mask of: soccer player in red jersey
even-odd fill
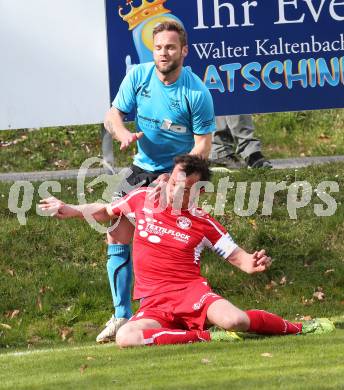
[[[200,185],[210,179],[210,171],[206,161],[196,156],[186,155],[176,158],[173,171],[160,199],[154,199],[154,188],[141,188],[133,191],[123,198],[111,204],[68,205],[55,198],[41,200],[41,208],[62,219],[74,217],[83,218],[85,213],[93,215],[96,220],[103,221],[119,217],[123,214],[129,218],[135,217],[135,230],[133,246],[133,260],[135,280],[134,291],[134,299],[140,300],[140,308],[130,320],[118,330],[116,337],[117,344],[122,347],[144,345],[185,343],[217,339],[225,332],[211,333],[206,329],[213,325],[228,330],[274,335],[293,334],[304,333],[303,324],[289,322],[274,314],[259,310],[242,311],[227,300],[212,291],[207,281],[200,273],[200,259],[202,250],[207,247],[214,251],[230,263],[247,273],[264,272],[271,264],[271,259],[266,254],[264,249],[250,254],[236,244],[223,226],[208,214],[195,206],[195,201],[198,197]],[[307,331],[320,327],[319,323],[308,326]],[[331,328],[331,324],[324,324]]]

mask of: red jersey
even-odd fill
[[[182,210],[175,216],[173,210],[169,207],[162,211],[150,202],[145,201],[146,197],[152,190],[151,188],[141,188],[131,192],[123,198],[111,204],[112,213],[118,216],[123,214],[130,218],[135,216],[136,224],[133,243],[133,262],[135,279],[134,290],[134,299],[137,299],[184,288],[191,282],[198,280],[207,281],[200,275],[200,256],[203,249],[208,247],[226,259],[237,247],[237,246],[224,227],[201,209],[197,208],[186,210]]]

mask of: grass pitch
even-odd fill
[[[344,164],[329,164],[300,170],[272,171],[242,170],[231,174],[230,180],[234,182],[262,182],[262,189],[266,182],[286,181],[288,185],[297,181],[307,180],[314,189],[323,180],[338,182],[339,192],[332,194],[338,206],[333,216],[317,217],[314,212],[315,204],[323,203],[313,190],[311,203],[297,211],[297,220],[289,219],[287,207],[287,191],[280,191],[276,196],[271,217],[262,215],[262,195],[256,212],[246,218],[236,214],[234,208],[236,194],[235,189],[228,191],[224,215],[218,218],[239,244],[250,251],[265,248],[274,261],[270,271],[257,275],[247,275],[226,263],[211,252],[205,252],[201,262],[203,275],[208,279],[213,289],[242,309],[266,309],[291,320],[308,316],[329,317],[342,315],[344,311],[344,191]],[[20,226],[15,214],[8,210],[8,196],[11,183],[0,183],[0,342],[0,348],[41,348],[69,343],[92,342],[112,313],[111,299],[106,270],[106,246],[103,235],[96,232],[85,222],[78,220],[59,221],[54,219],[41,217],[36,214],[36,205],[39,201],[38,190],[40,183],[35,183],[34,199],[31,208],[26,214],[27,225]],[[56,195],[68,202],[76,202],[76,184],[71,181],[61,182],[61,192]],[[89,202],[101,198],[104,188],[100,184],[86,197]],[[201,200],[214,205],[216,195],[210,194]],[[215,188],[220,177],[214,177]]]
[[[38,131],[31,129],[0,131],[0,172],[18,172],[50,170],[78,169],[85,159],[101,155],[101,143],[100,139],[101,125],[85,125],[83,126],[74,126],[43,128]],[[267,158],[286,158],[312,156],[344,155],[344,109],[339,109],[299,112],[292,112],[254,115],[255,131],[254,135],[261,140],[263,151]],[[114,142],[113,148],[117,166],[126,166],[132,162],[132,158],[135,153],[135,145],[131,146],[126,152],[120,151],[118,142]],[[134,128],[133,123],[127,123],[130,129]]]
[[[120,350],[113,346],[96,346],[93,340],[111,314],[111,301],[105,266],[106,259],[104,237],[79,220],[60,221],[36,215],[35,206],[39,199],[38,192],[39,183],[34,183],[34,200],[31,208],[25,215],[28,224],[21,226],[16,216],[8,210],[8,200],[11,183],[0,183],[0,389],[105,389],[109,388],[134,389],[279,389],[344,389],[344,367],[342,361],[344,338],[344,191],[344,164],[329,164],[297,170],[267,171],[242,170],[230,173],[232,182],[263,183],[285,181],[288,186],[297,181],[308,181],[313,189],[310,203],[297,211],[297,219],[290,219],[287,207],[287,190],[276,194],[271,217],[262,215],[262,195],[256,213],[244,218],[235,212],[235,189],[228,191],[224,215],[218,217],[240,245],[250,251],[264,247],[274,260],[271,270],[261,275],[246,275],[230,266],[211,253],[205,253],[202,262],[202,272],[208,278],[213,289],[243,309],[266,309],[291,319],[309,316],[339,317],[336,330],[333,334],[321,336],[293,336],[247,340],[241,343],[213,343]],[[314,189],[323,181],[338,182],[339,192],[332,194],[337,206],[334,215],[327,217],[317,217],[313,211],[316,204],[323,203]],[[71,203],[76,202],[76,183],[71,181],[63,181],[58,196]],[[102,197],[104,187],[100,183],[86,198],[90,202]],[[215,195],[209,194],[202,200],[214,205]],[[214,180],[215,188],[220,177],[216,176]]]
[[[216,342],[159,347],[145,347],[133,349],[119,350],[114,344],[102,346],[90,345],[67,348],[19,352],[11,352],[0,356],[0,389],[111,389],[115,388],[128,389],[254,389],[344,389],[344,368],[341,357],[344,346],[344,329],[337,329],[334,333],[327,335],[287,336],[267,338],[234,343]]]

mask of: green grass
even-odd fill
[[[35,131],[31,129],[16,131],[0,131],[0,172],[13,172],[78,168],[87,157],[101,156],[100,125],[90,125],[86,126],[77,126],[53,128],[46,128]],[[254,116],[256,128],[255,135],[261,139],[264,153],[269,158],[276,158],[310,156],[344,155],[344,109],[289,113],[281,113],[258,115]],[[114,141],[114,150],[117,166],[124,166],[129,164],[135,151],[134,145],[125,153],[119,151],[118,143]],[[133,127],[132,122],[129,127]]]
[[[313,156],[344,155],[344,111],[341,109],[331,110],[325,110],[298,112],[293,112],[258,115],[254,116],[255,120],[256,130],[255,135],[261,139],[265,154],[270,158],[300,157],[309,156]]]
[[[34,205],[26,215],[27,223],[24,227],[20,225],[15,215],[7,209],[10,183],[0,183],[0,237],[0,325],[0,344],[0,348],[15,348],[40,347],[67,343],[71,345],[93,340],[111,313],[111,302],[105,266],[106,261],[104,237],[79,220],[60,221],[36,216],[35,205],[39,199],[37,188],[41,183],[35,183]],[[322,203],[314,192],[309,205],[298,211],[298,220],[291,220],[288,215],[286,190],[276,195],[272,216],[261,216],[263,190],[257,212],[249,217],[241,217],[234,213],[235,190],[228,190],[225,215],[218,217],[240,245],[249,250],[265,248],[274,260],[272,268],[265,274],[249,276],[226,264],[211,253],[206,253],[202,262],[202,271],[216,291],[243,309],[256,308],[267,309],[291,319],[302,316],[338,316],[344,312],[344,205],[344,164],[331,164],[302,170],[268,171],[254,171],[244,170],[232,173],[231,181],[262,181],[264,187],[266,181],[286,181],[289,185],[296,180],[308,180],[314,189],[322,180],[333,180],[339,183],[340,192],[332,194],[338,205],[335,215],[328,217],[317,217],[314,213],[314,204]],[[62,194],[56,194],[66,201],[76,202],[76,184],[71,180],[62,183]],[[87,195],[88,201],[100,198],[104,188],[99,184],[94,192]],[[312,295],[321,288],[325,294],[325,300],[319,301]],[[213,204],[215,196],[206,196],[208,203]],[[220,176],[214,178],[215,187]]]
[[[98,389],[120,388],[125,389],[253,389],[339,389],[344,387],[344,367],[342,363],[342,353],[344,346],[344,330],[337,329],[332,335],[314,336],[296,336],[274,337],[235,343],[217,342],[180,346],[152,347],[120,350],[113,345],[100,346],[90,345],[81,347],[29,352],[20,355],[11,353],[0,355],[0,389],[73,389],[77,388]]]
[[[39,129],[31,129],[4,131],[0,131],[0,146],[1,150],[0,159],[0,172],[19,172],[49,170],[61,170],[77,168],[88,158],[97,156],[101,156],[101,125],[86,125],[84,126],[56,127]],[[134,145],[125,153],[119,151],[119,144],[114,141],[114,151],[116,158],[116,164],[119,166],[126,166],[132,160],[135,150]]]
[[[249,250],[265,247],[274,260],[272,268],[264,274],[248,276],[226,264],[211,253],[206,253],[202,262],[202,272],[209,280],[214,290],[244,309],[267,309],[290,319],[311,316],[336,317],[337,328],[334,334],[321,336],[263,338],[236,344],[216,343],[118,350],[115,346],[95,346],[93,341],[112,311],[105,266],[106,261],[104,237],[81,221],[60,221],[36,216],[35,205],[39,201],[38,190],[40,183],[35,183],[34,204],[26,214],[27,224],[21,227],[15,215],[8,210],[8,197],[12,183],[0,183],[0,389],[71,388],[189,389],[209,388],[334,389],[344,388],[342,356],[344,340],[344,192],[344,164],[331,164],[299,170],[267,171],[243,170],[231,173],[232,182],[263,182],[258,210],[250,217],[241,217],[234,212],[235,189],[227,191],[225,215],[218,217],[240,245]],[[99,125],[47,129],[0,132],[0,172],[6,172],[78,168],[86,158],[100,155]],[[289,113],[255,116],[256,132],[263,142],[265,154],[270,158],[344,154],[343,109],[298,113]],[[312,186],[313,193],[309,205],[297,211],[297,220],[291,220],[287,214],[287,191],[280,191],[275,198],[272,217],[261,214],[265,183],[285,181],[289,185],[298,180],[307,180]],[[333,216],[319,218],[314,213],[314,205],[321,202],[313,190],[323,180],[338,181],[340,192],[332,195],[339,206]],[[76,182],[62,181],[61,199],[70,202],[76,202]],[[134,152],[119,153],[118,144],[113,143],[118,166],[128,165]],[[88,202],[102,197],[104,187],[100,183],[87,196]],[[319,301],[312,295],[321,289],[326,299]],[[213,205],[216,197],[208,195],[204,198]],[[19,356],[14,350],[30,351]],[[213,178],[216,186],[220,176]],[[263,357],[268,352],[272,357]]]
[[[288,216],[286,190],[276,195],[272,216],[262,216],[263,189],[257,212],[250,217],[240,217],[234,212],[235,188],[227,192],[225,214],[218,218],[229,230],[238,243],[249,250],[265,247],[274,260],[272,267],[266,274],[248,276],[231,267],[211,253],[205,253],[201,270],[216,291],[243,309],[255,308],[273,311],[291,320],[307,316],[336,317],[337,330],[331,335],[315,336],[311,335],[250,339],[237,343],[216,342],[201,344],[120,350],[114,346],[95,346],[94,339],[111,312],[111,301],[105,266],[105,239],[80,220],[61,221],[36,215],[35,206],[39,199],[38,192],[39,183],[34,183],[35,189],[33,206],[26,214],[27,224],[21,227],[15,215],[7,209],[10,183],[0,183],[0,364],[0,389],[120,388],[137,389],[250,389],[255,388],[282,389],[338,389],[344,386],[342,356],[344,344],[344,192],[344,164],[340,163],[297,170],[269,171],[242,170],[231,173],[230,180],[236,183],[262,181],[262,189],[268,181],[293,183],[298,180],[306,180],[315,188],[323,180],[337,181],[341,192],[332,194],[339,206],[333,216],[320,218],[314,215],[314,204],[322,203],[313,191],[311,203],[297,212],[298,219],[292,221]],[[63,180],[60,198],[70,202],[76,202],[76,182]],[[104,188],[100,183],[93,192],[87,194],[88,202],[102,197]],[[312,296],[320,287],[325,294],[325,299],[320,301]],[[214,205],[214,195],[207,195],[204,199],[210,204]],[[221,176],[215,176],[214,180],[215,188]]]

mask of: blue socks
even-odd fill
[[[107,268],[115,312],[115,318],[129,318],[132,316],[131,303],[131,293],[132,271],[132,266],[130,256],[130,245],[114,244],[108,244],[108,257]]]

